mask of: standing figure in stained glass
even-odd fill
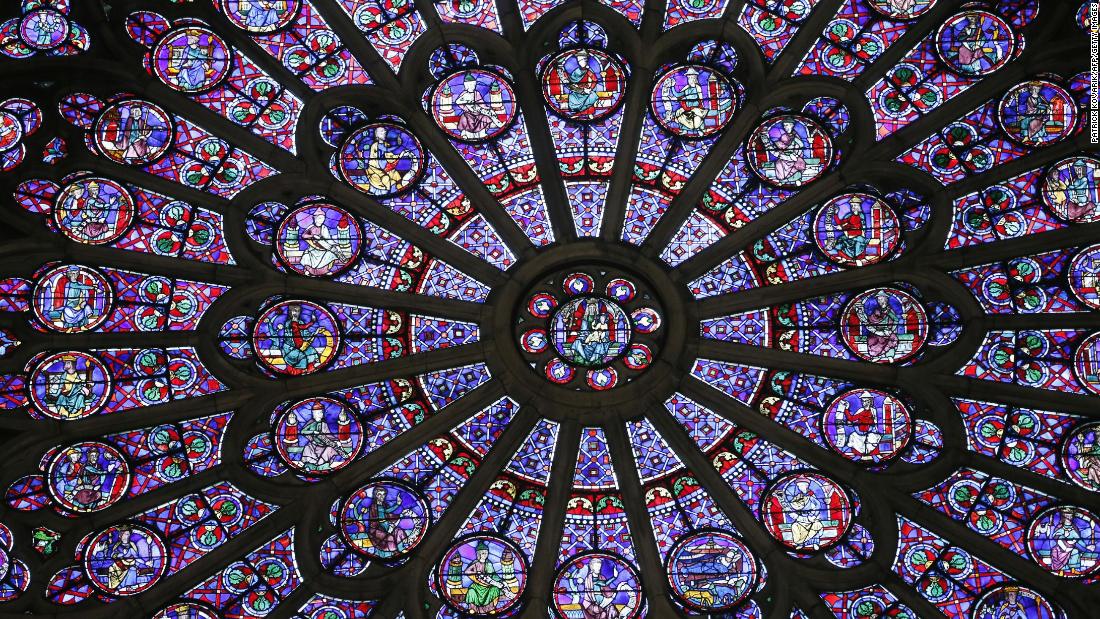
[[[784,513],[790,517],[790,543],[795,546],[802,547],[814,546],[820,542],[820,537],[825,527],[818,516],[823,510],[822,504],[811,488],[808,481],[803,480],[786,488],[779,501]]]
[[[47,391],[45,400],[61,418],[78,418],[84,415],[89,407],[89,400],[92,395],[92,385],[89,373],[80,371],[76,367],[76,358],[72,356],[62,357],[63,365],[62,371],[47,374]]]
[[[124,104],[119,108],[117,118],[108,119],[107,125],[102,132],[104,136],[104,144],[110,150],[121,154],[116,158],[126,161],[146,161],[151,151],[150,139],[152,138],[154,130],[146,117],[146,110],[141,104],[136,102],[131,104]]]
[[[34,35],[33,44],[41,49],[48,49],[56,46],[57,42],[64,36],[62,33],[68,30],[68,23],[62,16],[52,11],[48,12],[44,11],[38,14],[42,16],[33,21],[34,28],[23,28],[22,32],[32,31]]]
[[[21,123],[13,116],[9,114],[5,114],[0,121],[0,149],[7,150],[13,147],[23,136],[23,128]]]

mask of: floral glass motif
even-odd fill
[[[0,14],[0,174],[9,197],[0,244],[0,442],[7,451],[0,531],[0,615],[176,619],[473,619],[548,616],[558,619],[724,618],[1071,619],[1100,604],[1100,322],[1100,151],[1090,144],[1089,3],[1045,0],[603,0],[585,7],[556,0],[170,0],[156,4],[11,0]]]

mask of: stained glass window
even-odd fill
[[[181,619],[774,618],[1071,619],[1094,616],[1100,601],[1100,167],[1088,59],[1099,3],[1043,0],[161,0],[146,1],[12,0],[0,9],[0,341],[0,616]]]

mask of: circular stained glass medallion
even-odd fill
[[[809,184],[820,177],[832,162],[833,153],[831,138],[815,121],[807,117],[785,114],[768,119],[759,125],[750,136],[746,149],[746,157],[754,173],[766,182],[780,187],[795,188]]]
[[[294,404],[285,411],[276,424],[273,438],[280,456],[293,469],[303,474],[316,476],[333,473],[344,468],[355,459],[363,445],[364,439],[363,428],[358,418],[346,403],[327,397],[312,397]]]
[[[929,328],[927,312],[922,304],[912,294],[897,288],[884,287],[865,291],[854,296],[847,304],[841,316],[841,333],[845,344],[857,358],[878,363],[894,363],[906,360],[919,353],[928,340]]]
[[[108,244],[120,238],[131,226],[135,213],[135,204],[129,191],[117,182],[102,177],[86,177],[67,185],[58,197],[52,212],[54,222],[63,234],[74,241],[95,245]]]
[[[114,296],[113,288],[102,273],[92,268],[78,265],[64,265],[53,268],[39,276],[32,293],[32,306],[36,319],[45,327],[61,333],[75,333],[92,330],[104,323],[111,309]]]
[[[27,387],[31,402],[37,411],[48,417],[64,421],[71,421],[94,415],[104,407],[112,395],[111,374],[101,360],[92,355],[77,351],[50,354],[35,363],[30,373]]]
[[[1015,50],[1016,36],[1011,27],[1005,20],[991,12],[983,10],[967,10],[950,17],[940,28],[937,35],[937,51],[941,60],[957,73],[967,76],[983,76],[1002,68],[1012,56]]]
[[[131,474],[129,464],[121,453],[112,445],[96,441],[85,441],[62,449],[54,456],[47,469],[48,484],[51,495],[62,507],[73,512],[86,513],[102,510],[118,502],[126,493],[130,486]]]
[[[373,559],[384,561],[396,560],[412,551],[422,540],[430,523],[430,510],[426,501],[417,491],[403,483],[386,480],[371,481],[357,490],[343,503],[339,513],[339,526],[344,539],[353,549]]]
[[[863,266],[878,263],[890,257],[900,244],[900,222],[891,208],[882,200],[874,196],[858,193],[850,193],[833,198],[820,208],[814,220],[814,239],[818,247],[830,260],[846,266]]]
[[[150,102],[138,100],[122,100],[111,105],[98,116],[94,132],[96,145],[103,154],[115,162],[127,165],[144,165],[154,162],[167,152],[173,141],[173,123],[171,118],[163,108]]]
[[[96,587],[108,595],[121,596],[135,595],[149,589],[164,575],[168,565],[168,552],[160,535],[143,526],[134,524],[112,525],[96,535],[86,544],[84,568],[88,578]]]
[[[1100,220],[1100,192],[1097,187],[1100,182],[1100,161],[1090,156],[1077,156],[1060,161],[1047,171],[1042,188],[1042,196],[1045,203],[1058,218],[1071,223],[1091,223]]]
[[[189,93],[207,90],[219,84],[232,68],[232,53],[221,37],[207,28],[195,26],[186,26],[168,33],[158,42],[151,54],[151,62],[157,76],[166,84],[174,89]]]
[[[792,549],[804,552],[818,551],[834,545],[844,536],[851,524],[853,515],[850,500],[846,492],[837,482],[818,473],[797,472],[784,476],[765,492],[761,505],[761,517],[768,532],[778,541]]]
[[[672,591],[682,603],[695,610],[705,612],[721,612],[734,608],[750,594],[756,586],[758,571],[755,557],[745,544],[728,533],[717,531],[704,531],[685,536],[669,553],[666,569]]]
[[[1011,617],[1013,613],[1018,617],[1025,617],[1029,619],[1054,619],[1058,616],[1049,603],[1044,597],[1032,589],[1015,584],[1006,584],[993,587],[983,593],[975,607],[972,615],[973,619],[1000,619],[1004,617]]]
[[[595,552],[577,555],[559,569],[552,591],[552,608],[559,619],[568,619],[579,616],[604,614],[625,619],[635,619],[643,614],[645,607],[640,578],[635,568],[621,558],[606,553]]]
[[[300,0],[220,0],[219,8],[233,24],[251,33],[260,34],[276,31],[290,24],[298,14]]]
[[[340,347],[341,339],[336,319],[330,311],[321,305],[313,302],[289,300],[277,303],[263,312],[253,327],[252,344],[259,361],[266,367],[277,373],[294,376],[314,373],[324,368],[334,359]]]
[[[519,604],[526,587],[527,567],[523,552],[509,539],[499,536],[482,534],[465,537],[457,541],[448,548],[436,568],[436,585],[443,594],[444,601],[453,609],[476,616],[498,616],[505,615]]]
[[[376,123],[367,125],[355,131],[342,145],[338,157],[339,169],[344,179],[357,189],[369,195],[382,197],[401,193],[413,184],[420,175],[424,166],[423,151],[418,139],[405,128],[391,123]]]
[[[1033,147],[1043,146],[1064,139],[1072,133],[1077,123],[1077,105],[1072,96],[1062,87],[1048,80],[1031,80],[1017,85],[1008,91],[1001,100],[998,111],[1001,125],[1008,134],[1022,144]]]
[[[650,104],[652,114],[667,131],[684,138],[701,138],[715,134],[727,125],[737,108],[737,94],[727,78],[713,68],[702,65],[691,64],[671,69],[656,80]]]
[[[296,273],[316,277],[335,275],[350,266],[357,258],[363,242],[361,226],[354,216],[343,209],[327,204],[312,204],[295,209],[282,220],[276,232],[275,249],[281,261]]]
[[[846,458],[858,462],[879,463],[897,456],[908,444],[911,434],[911,420],[907,406],[896,397],[880,390],[865,388],[847,390],[840,394],[830,403],[822,417],[822,428],[826,440],[833,449]]]
[[[445,78],[434,88],[431,100],[431,111],[437,125],[451,137],[465,141],[478,141],[491,139],[499,135],[511,124],[517,113],[517,103],[511,85],[501,76],[494,72],[477,69],[460,71]]]
[[[584,121],[595,121],[605,118],[616,110],[623,99],[626,87],[626,73],[620,62],[601,50],[588,48],[578,48],[564,51],[550,59],[543,71],[542,84],[543,94],[549,106],[557,113],[567,118]]]
[[[566,361],[575,365],[594,367],[605,366],[625,352],[631,339],[631,320],[616,302],[600,297],[581,297],[569,301],[558,309],[551,318],[550,340],[557,351]]]

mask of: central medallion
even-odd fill
[[[561,270],[540,281],[528,294],[517,328],[519,346],[529,364],[551,382],[581,390],[606,390],[631,380],[652,365],[661,327],[661,313],[655,299],[646,287],[633,275],[595,268]]]
[[[564,360],[575,365],[593,367],[602,367],[611,363],[626,351],[631,339],[632,326],[629,317],[617,302],[598,297],[581,297],[569,301],[556,310],[551,318],[549,335],[551,343]]]

